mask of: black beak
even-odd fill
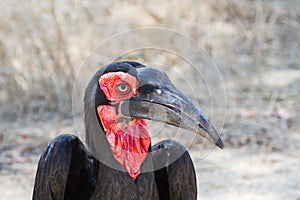
[[[171,125],[193,131],[208,139],[222,149],[224,146],[217,131],[212,124],[197,106],[188,98],[181,93],[172,83],[168,76],[163,72],[159,70],[147,67],[137,68],[137,76],[139,80],[139,94],[122,103],[121,106],[121,110],[123,115],[136,118],[141,118],[164,122]]]

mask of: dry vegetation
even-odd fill
[[[61,133],[73,131],[72,120],[72,97],[73,85],[81,65],[92,49],[102,41],[119,32],[141,27],[163,27],[173,29],[189,36],[203,46],[218,66],[226,92],[226,114],[224,122],[224,103],[222,83],[205,63],[200,55],[191,53],[191,61],[199,67],[208,82],[215,96],[213,111],[206,107],[210,99],[201,93],[207,91],[204,86],[195,81],[187,67],[187,63],[173,55],[145,50],[136,51],[120,55],[118,51],[129,43],[123,42],[96,49],[97,65],[103,65],[112,59],[133,59],[147,63],[158,63],[168,66],[177,73],[186,75],[189,82],[201,92],[195,98],[207,114],[211,111],[211,117],[221,131],[226,148],[223,152],[217,151],[205,160],[199,159],[195,150],[202,144],[196,143],[191,149],[195,158],[198,171],[200,195],[213,200],[217,197],[251,199],[263,198],[280,199],[300,199],[300,175],[300,134],[300,103],[299,99],[300,83],[300,0],[277,1],[247,0],[236,0],[173,1],[169,0],[139,1],[101,1],[95,2],[75,0],[71,1],[32,1],[5,0],[0,2],[1,15],[0,28],[0,120],[0,191],[4,198],[19,199],[30,198],[36,164],[38,157],[50,139]],[[169,47],[179,51],[182,45],[157,34],[163,42],[170,43],[175,42]],[[180,89],[181,79],[174,76]],[[219,183],[213,182],[212,178],[219,178]]]

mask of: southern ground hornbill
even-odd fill
[[[171,125],[193,131],[203,136],[222,148],[223,144],[215,128],[199,109],[191,101],[175,88],[166,74],[159,70],[147,67],[136,62],[125,61],[112,63],[100,69],[92,78],[87,87],[84,100],[86,138],[87,148],[75,135],[60,135],[50,143],[40,159],[36,176],[33,194],[33,199],[43,200],[50,199],[58,200],[63,199],[146,199],[197,199],[196,177],[193,164],[188,152],[181,144],[171,140],[166,140],[152,146],[147,129],[146,119],[164,122]]]

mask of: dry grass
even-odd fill
[[[57,112],[61,114],[66,114],[70,113],[71,92],[77,69],[94,46],[111,35],[119,32],[137,27],[148,26],[155,26],[172,28],[188,35],[203,45],[219,66],[225,79],[225,84],[236,86],[245,85],[249,87],[249,77],[257,76],[264,72],[275,69],[299,69],[299,14],[298,1],[283,2],[279,1],[268,2],[260,1],[209,1],[178,3],[170,1],[159,1],[145,2],[133,1],[102,3],[90,3],[86,1],[48,1],[41,3],[33,0],[28,2],[10,1],[1,1],[2,16],[0,38],[1,74],[0,84],[1,90],[1,110],[2,117],[13,120],[29,114],[35,116],[47,112]],[[107,51],[116,51],[117,46]],[[159,2],[160,9],[155,8]]]

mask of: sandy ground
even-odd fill
[[[251,153],[247,150],[243,149],[227,149],[223,150],[214,150],[207,159],[201,162],[197,162],[195,163],[197,170],[198,180],[199,196],[203,199],[300,199],[300,172],[299,174],[300,164],[299,153],[267,153],[261,152]]]
[[[194,161],[198,180],[198,189],[199,199],[300,199],[300,152],[289,148],[283,151],[270,151],[264,148],[258,146],[248,145],[241,146],[237,148],[227,147],[222,150],[215,148],[206,156],[200,155],[197,144],[189,149]],[[39,156],[43,149],[52,138],[61,133],[68,133],[72,131],[72,120],[51,119],[43,122],[25,123],[17,123],[7,124],[1,127],[1,146],[0,185],[1,199],[31,199],[35,172]],[[17,134],[11,134],[11,131],[17,132]]]

